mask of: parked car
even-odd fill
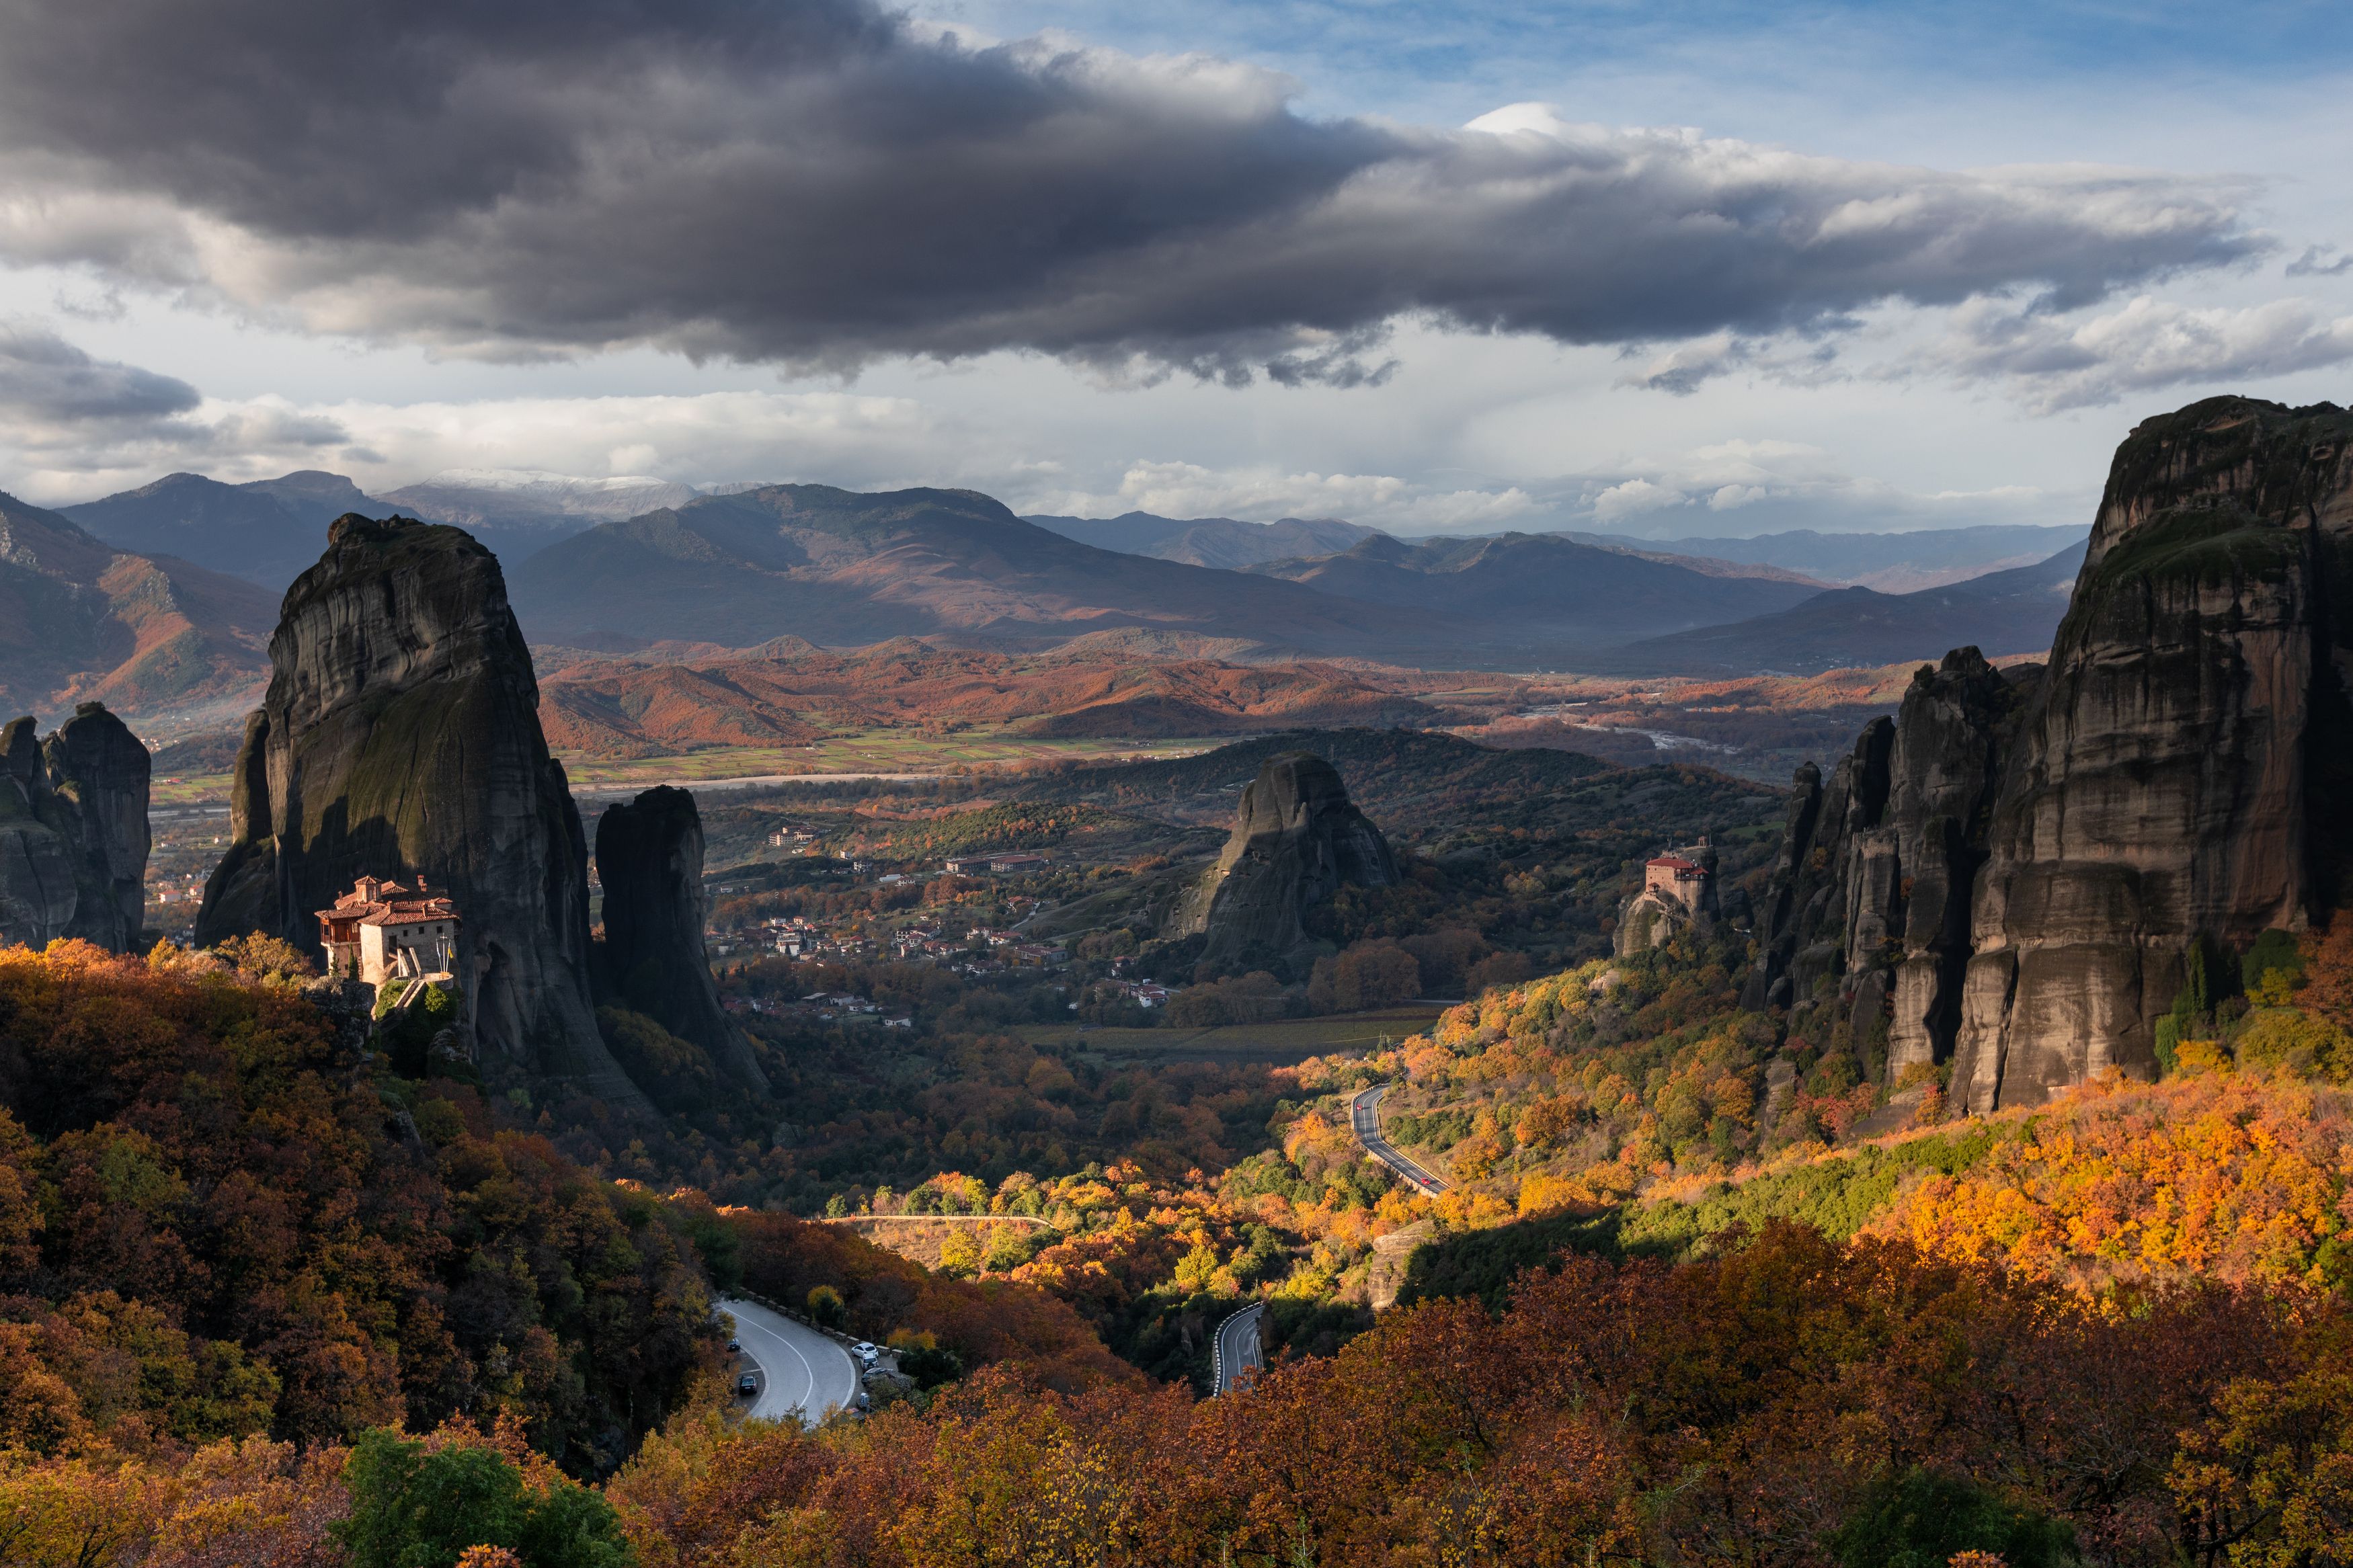
[[[754,1397],[759,1394],[759,1383],[756,1374],[746,1373],[739,1377],[736,1387],[737,1394],[744,1397]]]
[[[737,1354],[741,1352],[741,1346],[739,1342],[732,1340],[727,1342],[726,1350],[731,1354]]]
[[[871,1367],[879,1362],[880,1349],[871,1343],[865,1342],[858,1342],[850,1347],[853,1355],[865,1366]]]

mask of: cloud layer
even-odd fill
[[[1999,301],[1973,301],[1954,311],[1947,337],[1919,358],[1924,367],[1964,380],[2000,383],[2024,405],[2042,413],[2112,403],[2132,394],[2194,383],[2230,384],[2353,362],[2353,316],[2331,317],[2308,299],[2285,298],[2246,308],[2196,308],[2139,296],[2116,311],[2062,321]]]
[[[77,441],[87,439],[90,431],[145,427],[188,414],[201,402],[196,389],[181,380],[128,364],[100,361],[37,322],[0,321],[0,419],[7,422],[12,445],[37,442],[54,433]]]
[[[1045,38],[999,46],[909,23],[859,0],[236,0],[198,7],[160,0],[80,6],[0,0],[0,258],[90,268],[307,330],[514,360],[637,344],[809,370],[849,370],[883,357],[1037,350],[1118,375],[1358,383],[1385,374],[1384,328],[1401,318],[1606,345],[1821,329],[1886,300],[1943,305],[2007,290],[2068,310],[2174,272],[2242,261],[2267,247],[2240,221],[2244,191],[2231,182],[2072,167],[1957,173],[1815,157],[1684,132],[1583,127],[1525,105],[1451,131],[1299,114],[1284,78],[1204,56],[1140,58]]]

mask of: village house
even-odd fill
[[[1040,853],[1014,851],[961,855],[949,858],[945,863],[945,870],[954,875],[974,875],[1044,869],[1050,865],[1050,858]]]
[[[413,889],[368,876],[358,879],[353,891],[339,896],[332,909],[316,911],[330,975],[351,977],[378,988],[393,978],[449,980],[454,973],[456,942],[460,921],[451,898],[431,894],[421,875]]]

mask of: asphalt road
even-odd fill
[[[1261,1303],[1246,1307],[1228,1317],[1218,1328],[1215,1362],[1218,1395],[1229,1392],[1243,1373],[1263,1370],[1264,1361],[1260,1324],[1265,1307]]]
[[[1377,1106],[1388,1085],[1381,1085],[1359,1092],[1350,1102],[1354,1132],[1366,1150],[1422,1192],[1434,1194],[1447,1190],[1451,1184],[1395,1150],[1380,1133]]]
[[[850,1355],[840,1344],[816,1331],[758,1304],[738,1299],[723,1299],[717,1304],[735,1321],[737,1341],[743,1347],[742,1370],[758,1375],[761,1386],[747,1413],[754,1418],[778,1420],[796,1418],[813,1426],[830,1407],[850,1405],[859,1392],[858,1371]]]

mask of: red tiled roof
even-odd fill
[[[444,898],[427,900],[395,900],[383,903],[361,918],[358,924],[377,926],[408,924],[437,921],[455,921],[456,915],[453,903]]]
[[[353,921],[359,924],[383,926],[440,921],[454,921],[458,918],[453,900],[445,896],[427,896],[426,886],[421,878],[415,890],[396,883],[363,879],[353,890],[338,896],[333,909],[313,911],[322,921]]]
[[[1662,855],[1646,861],[1646,867],[1682,870],[1696,870],[1700,868],[1694,862],[1677,857]]]

